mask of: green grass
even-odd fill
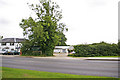
[[[14,68],[2,67],[2,78],[111,78],[109,77],[92,76],[80,75],[76,75],[70,74],[58,73],[51,72],[37,71],[32,70],[18,69]]]

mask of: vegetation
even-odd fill
[[[118,40],[118,47],[120,50],[120,40]]]
[[[97,76],[93,76],[79,75],[68,74],[60,73],[48,72],[40,71],[28,70],[22,69],[18,69],[12,68],[2,67],[2,78],[110,78],[108,77],[103,77]]]
[[[36,18],[29,17],[28,19],[22,19],[21,24],[20,22],[20,27],[22,28],[24,32],[24,36],[27,36],[28,40],[27,40],[23,43],[22,50],[22,54],[25,55],[31,55],[36,56],[40,55],[51,56],[53,55],[53,50],[55,46],[59,44],[60,45],[65,45],[65,43],[64,43],[66,40],[65,35],[64,37],[63,31],[67,31],[68,29],[64,26],[66,25],[60,22],[60,21],[62,18],[62,11],[60,9],[59,5],[56,4],[56,3],[49,0],[40,0],[39,3],[40,4],[32,4],[30,5],[28,4],[31,9],[35,12],[36,16]],[[36,51],[36,53],[33,48],[37,48],[38,52]],[[42,51],[42,54],[40,53],[39,52],[40,51]]]
[[[66,46],[68,44],[65,43],[67,39],[63,33],[59,33],[59,35],[60,39],[57,45],[58,46]]]
[[[116,56],[120,55],[120,49],[119,49],[117,44],[111,44],[103,42],[99,42],[101,43],[86,44],[83,44],[74,46],[74,50],[76,53],[68,56],[82,57],[88,57],[103,56]]]

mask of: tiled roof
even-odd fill
[[[5,38],[0,41],[1,42],[10,43],[21,42],[25,40],[24,38]]]

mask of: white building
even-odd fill
[[[1,40],[0,41],[0,50],[2,50],[3,49],[8,51],[15,50],[20,52],[20,48],[22,44],[20,43],[26,39],[20,38],[5,38]]]
[[[75,48],[72,46],[55,46],[54,52],[57,53],[68,53],[68,50],[73,50]]]

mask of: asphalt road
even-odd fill
[[[70,74],[83,75],[102,76],[111,77],[118,77],[118,61],[104,61],[86,60],[70,59],[59,59],[43,58],[32,58],[16,57],[2,57],[2,66],[7,67],[15,68],[26,69],[32,70],[43,71],[53,72],[66,73]]]

